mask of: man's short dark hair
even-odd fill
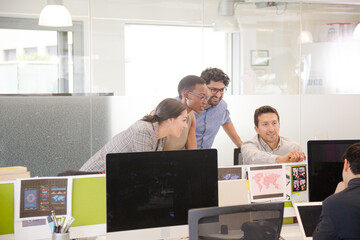
[[[256,109],[254,115],[254,122],[256,127],[258,127],[258,121],[259,123],[258,117],[263,114],[268,113],[275,113],[277,116],[279,123],[280,121],[279,115],[276,109],[268,105],[264,105],[266,106],[262,106]]]
[[[221,69],[215,68],[208,68],[201,73],[201,77],[206,81],[206,84],[210,84],[210,81],[219,82],[223,82],[226,88],[228,85],[230,80],[227,74],[224,73]]]
[[[348,147],[343,156],[343,159],[347,159],[349,163],[351,171],[355,174],[360,174],[360,142],[354,144],[349,147]]]
[[[193,75],[189,75],[180,80],[180,81],[178,85],[178,90],[179,98],[182,99],[182,93],[186,90],[193,91],[195,88],[197,84],[206,84],[205,80],[200,77]]]

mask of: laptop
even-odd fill
[[[299,226],[304,240],[313,239],[312,236],[313,232],[315,231],[316,227],[319,222],[320,216],[322,209],[322,202],[305,202],[301,203],[293,203],[294,207]]]

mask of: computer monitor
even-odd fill
[[[145,233],[147,239],[157,238],[184,237],[188,236],[187,220],[188,216],[188,209],[218,206],[218,188],[217,149],[205,149],[203,150],[191,150],[125,153],[107,154],[106,166],[107,239],[112,237],[117,238],[121,236],[132,237],[140,237]],[[173,234],[171,226],[179,227],[183,226],[180,231]]]
[[[342,179],[343,160],[342,157],[347,148],[351,145],[355,143],[360,142],[360,140],[312,140],[307,142],[308,156],[309,190],[309,200],[313,202],[316,201],[323,201],[327,197],[333,194],[335,190],[337,185]]]

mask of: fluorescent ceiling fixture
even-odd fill
[[[313,38],[311,33],[308,31],[302,30],[304,31],[301,31],[299,38],[299,42],[302,43],[311,43],[313,42]]]
[[[360,37],[360,22],[355,28],[353,32],[353,39],[358,39],[359,41]]]
[[[72,26],[72,19],[70,13],[64,5],[62,0],[47,0],[47,4],[41,12],[40,15],[39,20],[39,24],[40,26],[61,27],[67,27]]]

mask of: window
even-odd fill
[[[3,52],[3,56],[0,60],[0,94],[51,94],[85,92],[83,88],[84,84],[84,71],[81,66],[77,67],[76,74],[74,74],[74,56],[82,57],[82,25],[76,22],[72,28],[66,28],[66,31],[60,28],[38,27],[37,20],[29,19],[0,18],[0,52]],[[77,36],[78,41],[74,42],[73,36]]]
[[[143,25],[126,24],[125,27],[125,52],[126,96],[152,96],[160,94],[165,94],[168,96],[178,96],[177,87],[180,80],[187,75],[200,75],[203,70],[208,67],[216,67],[231,75],[229,59],[230,54],[229,34],[214,32],[212,28],[175,26]]]
[[[39,52],[38,51],[37,47],[30,47],[28,48],[24,48],[24,55],[35,55]]]
[[[4,50],[3,51],[3,56],[4,54],[3,61],[15,61],[16,59],[16,49],[6,49]]]
[[[46,46],[46,51],[47,55],[52,56],[57,56],[57,46],[55,45],[53,46]]]

